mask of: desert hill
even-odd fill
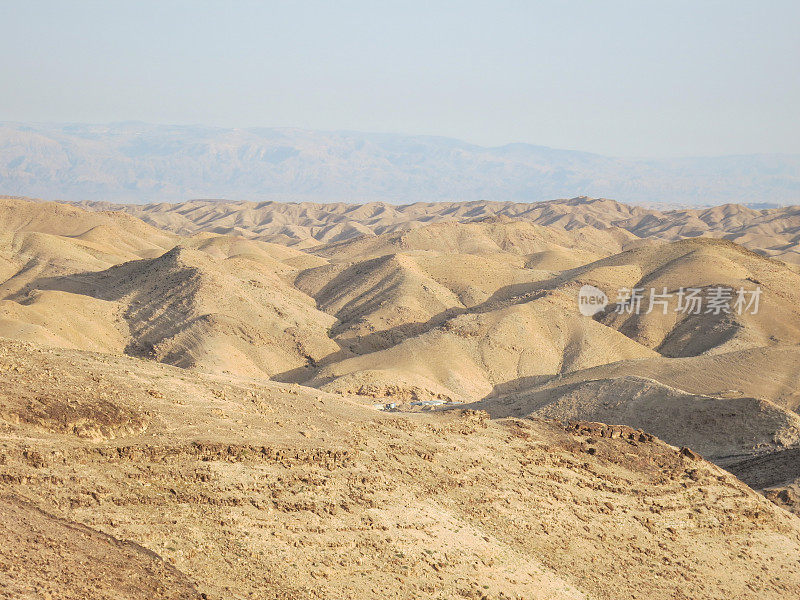
[[[716,354],[705,354],[697,356],[680,358],[657,357],[645,359],[625,360],[560,375],[544,382],[522,381],[513,386],[505,386],[498,389],[496,395],[501,396],[558,385],[594,380],[639,376],[682,389],[691,394],[722,397],[743,396],[756,396],[796,412],[800,402],[800,345],[794,344],[749,349]]]
[[[362,236],[313,248],[312,253],[338,261],[375,257],[398,252],[411,250],[466,254],[498,258],[513,262],[515,257],[529,257],[550,253],[569,255],[580,264],[622,251],[640,240],[623,229],[584,227],[570,231],[541,226],[533,223],[501,217],[489,217],[484,219],[464,222],[450,221],[418,226],[407,231],[381,234],[374,236]]]
[[[330,264],[300,272],[295,285],[316,300],[318,308],[335,317],[337,321],[330,333],[339,343],[358,353],[390,346],[438,321],[454,311],[462,310],[464,306],[460,297],[452,290],[440,284],[418,264],[417,257],[406,254],[394,254],[355,263]]]
[[[0,201],[0,371],[3,514],[18,515],[28,529],[52,522],[53,546],[83,555],[57,532],[78,523],[88,538],[118,549],[117,540],[131,540],[167,559],[166,564],[127,545],[133,569],[149,568],[150,582],[177,581],[175,589],[236,598],[267,588],[275,598],[393,596],[412,586],[417,596],[613,598],[647,591],[652,597],[785,597],[800,588],[793,576],[800,544],[795,489],[800,478],[793,461],[800,446],[800,276],[796,267],[718,236],[636,235],[653,211],[606,201],[573,200],[526,206],[540,216],[502,214],[492,203],[411,206],[279,205],[258,208],[200,202],[154,211],[176,221],[171,225],[142,221],[132,214],[21,199]],[[659,289],[761,288],[758,313],[617,312],[617,290],[638,287]],[[601,288],[612,302],[593,318],[578,311],[578,289],[587,283]],[[712,218],[731,231],[766,213],[724,207]],[[78,579],[95,575],[76,563],[63,571]],[[44,553],[28,555],[48,574]],[[19,544],[24,528],[8,534]]]
[[[336,317],[339,322],[332,332],[337,341],[358,340],[359,353],[369,349],[378,349],[425,331],[454,315],[512,297],[520,287],[526,289],[534,282],[549,279],[565,266],[583,263],[619,250],[626,243],[613,234],[594,230],[595,236],[575,236],[526,223],[504,220],[469,224],[439,223],[403,233],[358,238],[317,248],[314,253],[329,260],[330,264],[300,272],[295,281],[297,287],[316,299],[318,307]]]
[[[383,413],[355,399],[260,379],[222,377],[126,357],[47,348],[16,342],[0,342],[0,394],[3,398],[2,509],[15,525],[4,533],[17,554],[2,551],[4,581],[18,569],[90,582],[110,567],[122,578],[142,568],[140,587],[164,598],[163,585],[178,598],[194,589],[212,599],[237,597],[304,598],[422,597],[611,599],[646,594],[657,600],[676,597],[784,599],[800,592],[797,557],[800,552],[800,521],[714,465],[634,429],[589,423],[566,425],[539,419],[489,419],[471,410],[441,414]],[[47,589],[47,583],[14,578],[24,592]],[[109,562],[85,562],[88,542]],[[22,537],[45,527],[47,546]],[[59,590],[63,597],[85,597],[66,585]],[[99,595],[114,582],[106,573]],[[42,525],[42,519],[57,519],[58,526]]]
[[[778,451],[788,446],[797,445],[800,440],[800,415],[765,400],[739,396],[723,398],[693,394],[642,377],[625,376],[612,379],[589,380],[550,387],[527,393],[518,393],[504,400],[490,400],[466,406],[486,410],[494,417],[523,417],[531,415],[565,421],[582,420],[625,424],[651,432],[669,443],[690,446],[710,460],[728,463],[739,457]]]
[[[93,210],[113,210],[127,212],[157,227],[184,235],[206,230],[306,248],[367,236],[398,233],[438,222],[467,222],[484,219],[505,218],[533,223],[553,230],[598,229],[622,228],[636,238],[672,241],[703,236],[728,239],[755,251],[794,264],[800,263],[800,209],[796,206],[766,209],[758,209],[732,204],[709,208],[661,210],[630,205],[606,199],[581,197],[532,203],[489,201],[459,202],[421,202],[404,205],[375,202],[363,204],[299,202],[295,203],[198,200],[174,204],[164,203],[144,205],[116,204],[104,202],[84,202],[80,205]]]
[[[433,381],[433,394],[441,397],[442,389],[448,389],[447,397],[461,401],[490,394],[497,385],[538,376],[549,376],[619,360],[655,356],[654,352],[598,322],[571,314],[572,299],[559,295],[546,295],[533,300],[487,311],[470,311],[449,318],[441,325],[405,340],[390,348],[361,356],[345,359],[323,367],[311,382],[316,386],[354,393],[364,383],[377,384],[383,380],[382,370],[390,379],[400,373],[414,376],[422,387]]]
[[[487,412],[496,418],[534,416],[564,419],[585,419],[627,424],[645,429],[674,444],[691,446],[789,510],[800,515],[800,472],[796,464],[798,441],[797,409],[800,404],[800,345],[774,346],[680,358],[661,357],[619,361],[547,378],[530,378],[495,387],[493,394],[483,400],[464,406]]]
[[[288,248],[265,243],[202,234],[188,240],[163,233],[120,213],[90,213],[67,206],[46,203],[33,204],[22,201],[4,201],[10,218],[3,223],[7,242],[2,250],[8,260],[10,277],[1,286],[7,293],[0,303],[0,335],[74,348],[141,355],[173,364],[267,375],[296,368],[339,349],[326,332],[334,320],[315,308],[314,301],[289,284],[299,269],[312,267],[323,261]],[[105,242],[87,241],[87,232],[96,234],[101,227],[109,230]],[[84,214],[88,221],[81,225],[75,214]]]
[[[639,239],[621,227],[600,225],[602,215],[613,221],[642,217],[645,210],[606,201],[571,201],[527,208],[548,212],[549,226],[486,213],[491,204],[450,206],[469,223],[437,222],[402,231],[365,235],[301,250],[271,242],[201,231],[188,237],[161,231],[121,213],[88,211],[61,205],[7,199],[9,243],[5,253],[12,265],[0,314],[0,332],[9,337],[79,349],[134,354],[181,366],[313,383],[331,389],[382,396],[389,390],[402,396],[474,400],[574,372],[633,359],[692,356],[795,344],[800,340],[800,274],[780,261],[769,259],[728,241],[703,238],[666,242]],[[732,287],[761,287],[761,310],[756,314],[616,314],[613,304],[593,320],[578,313],[575,302],[578,287],[586,282],[605,290],[613,302],[616,288]],[[325,209],[357,219],[383,218],[384,213],[413,207],[338,206]],[[126,224],[124,228],[86,257],[86,231]],[[555,224],[554,215],[569,205],[581,216],[581,223]],[[45,236],[46,244],[20,249],[12,237]],[[68,264],[50,261],[59,252],[76,257]],[[246,213],[235,217],[241,226],[256,226]],[[47,265],[47,272],[25,267],[26,261]],[[417,217],[432,205],[414,206]],[[124,248],[115,251],[110,242],[120,239]],[[300,205],[281,205],[287,211],[300,210]]]
[[[702,238],[636,248],[563,272],[553,279],[532,285],[531,291],[542,289],[575,289],[582,284],[590,284],[606,292],[611,303],[598,320],[666,356],[686,356],[764,346],[777,342],[794,342],[800,338],[800,275],[782,262],[763,257],[728,241]],[[679,311],[678,296],[679,289],[702,288],[702,295],[706,298],[721,286],[731,291],[730,312],[708,313],[708,303],[698,315],[693,311]],[[641,310],[625,311],[617,304],[620,290],[641,289]],[[760,290],[758,309],[747,309],[753,290]],[[670,294],[666,305],[649,303],[655,294]],[[733,309],[739,289],[746,291],[741,311]]]
[[[336,340],[361,357],[338,356],[334,364],[325,363],[312,380],[315,384],[346,391],[396,389],[415,376],[414,396],[427,387],[433,397],[465,398],[477,394],[488,395],[517,381],[551,376],[622,360],[655,356],[646,347],[668,357],[694,356],[797,343],[800,338],[800,276],[783,263],[763,257],[724,240],[701,239],[641,246],[559,273],[526,268],[501,283],[498,275],[511,276],[514,262],[506,259],[504,268],[453,252],[418,251],[410,244],[405,253],[387,255],[360,263],[321,267],[300,273],[297,285],[316,298],[320,308],[337,317],[339,325],[331,331]],[[761,289],[758,313],[676,314],[673,300],[666,315],[659,308],[648,314],[615,314],[613,304],[593,321],[575,312],[575,298],[580,285],[588,283],[604,289],[613,300],[616,289],[640,287],[675,292],[680,288],[726,286],[732,289]],[[497,285],[494,295],[473,293],[479,287],[471,284],[465,300],[464,288],[451,283],[464,272],[455,270],[456,262],[476,267],[473,277]],[[358,240],[335,245],[339,247],[362,243]],[[622,333],[637,344],[626,342],[615,332]],[[648,290],[641,304],[646,307],[650,295]],[[365,238],[371,244],[385,237]]]
[[[157,258],[130,262],[102,271],[76,276],[46,278],[37,282],[35,287],[16,299],[4,301],[0,331],[18,338],[49,342],[59,345],[143,356],[171,364],[221,371],[269,375],[301,366],[339,348],[325,333],[334,320],[315,309],[311,301],[270,272],[256,268],[246,259],[213,260],[203,253],[178,247]]]
[[[774,209],[755,210],[741,205],[730,204],[704,209],[689,209],[681,211],[670,211],[664,214],[632,219],[622,227],[641,237],[657,237],[671,239],[685,237],[708,236],[725,238],[752,249],[758,249],[768,255],[794,264],[798,264],[798,250],[800,219],[800,209],[796,206]]]
[[[2,294],[18,291],[35,277],[73,273],[82,269],[106,268],[124,261],[161,255],[176,244],[176,236],[162,231],[120,212],[88,212],[69,205],[54,203],[36,203],[20,199],[0,199],[0,271],[3,277]]]

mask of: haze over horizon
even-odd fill
[[[465,137],[432,133],[409,133],[393,130],[370,130],[354,128],[314,128],[290,125],[269,125],[247,124],[229,127],[201,122],[160,122],[135,119],[125,119],[105,121],[60,121],[44,119],[27,121],[0,121],[0,126],[5,125],[28,127],[83,127],[90,128],[139,126],[147,128],[177,128],[228,131],[279,131],[342,135],[390,136],[410,138],[424,138],[444,140],[492,150],[517,146],[529,146],[543,149],[614,158],[640,160],[654,160],[724,158],[746,156],[800,156],[800,150],[787,152],[740,152],[709,154],[661,155],[638,155],[606,153],[579,148],[542,144],[538,143],[534,140],[509,139],[488,143],[471,141]]]
[[[489,147],[518,142],[624,157],[661,157],[800,153],[800,125],[794,111],[800,100],[800,80],[794,76],[800,43],[793,29],[800,16],[800,6],[793,2],[607,3],[505,2],[499,7],[473,2],[399,5],[347,2],[332,7],[320,2],[296,3],[140,2],[133,6],[122,2],[31,2],[0,5],[0,17],[6,26],[0,49],[9,59],[0,70],[0,84],[7,92],[0,101],[0,121],[97,123],[135,121],[184,124],[197,123],[225,128],[286,127],[330,131],[379,131],[450,137]]]
[[[487,148],[447,137],[349,132],[330,132],[291,128],[225,128],[147,124],[132,122],[105,125],[0,123],[0,194],[68,200],[146,203],[179,202],[195,198],[364,203],[374,201],[404,204],[422,201],[499,201],[530,202],[582,196],[604,197],[630,203],[699,206],[729,203],[775,205],[800,204],[800,155],[754,155],[666,159],[623,159],[520,143]]]

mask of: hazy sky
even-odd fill
[[[195,123],[224,126],[282,126],[445,135],[487,145],[524,142],[624,156],[664,156],[778,152],[800,153],[800,4],[797,0],[711,1],[608,1],[366,2],[124,1],[72,1],[0,0],[0,121],[34,121]]]

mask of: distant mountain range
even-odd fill
[[[124,123],[105,125],[0,123],[0,193],[76,201],[85,200],[140,203],[181,201],[193,198],[332,202],[336,201],[409,203],[419,201],[465,201],[484,200],[525,202],[580,196],[610,197],[624,202],[644,204],[714,205],[724,203],[758,204],[765,206],[800,204],[800,155],[756,155],[663,159],[624,159],[524,144],[513,144],[489,148],[441,137],[260,128],[240,129]]]

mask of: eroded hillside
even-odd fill
[[[589,423],[569,425],[535,419],[489,420],[483,412],[394,414],[375,411],[368,403],[299,386],[197,373],[132,358],[3,342],[0,346],[3,514],[17,524],[5,539],[16,546],[48,555],[40,546],[9,537],[26,527],[36,528],[61,555],[57,563],[39,560],[23,564],[20,553],[0,552],[6,589],[35,595],[60,580],[59,597],[83,598],[82,582],[107,579],[123,552],[138,554],[124,567],[133,573],[143,561],[165,561],[146,570],[157,596],[191,597],[191,589],[213,598],[589,598],[650,597],[784,599],[800,592],[800,522],[722,470],[687,451],[681,452],[638,430]],[[88,534],[115,547],[90,561],[72,547]],[[125,592],[107,585],[97,588],[94,598],[114,598]],[[132,540],[154,554],[113,540]],[[22,568],[26,579],[12,575]]]
[[[46,592],[37,580],[74,581],[67,597],[81,598],[79,587],[124,560],[130,563],[127,579],[142,576],[148,590],[169,589],[176,597],[355,598],[371,597],[578,598],[785,598],[798,594],[800,543],[797,454],[800,449],[800,274],[768,240],[795,236],[790,214],[720,208],[690,218],[602,201],[561,201],[536,205],[478,203],[400,206],[193,204],[129,208],[150,223],[119,211],[99,211],[55,203],[0,199],[0,424],[3,429],[2,514],[20,524],[4,531],[11,545],[39,536],[22,554],[0,554],[12,573],[23,554],[32,564],[25,578],[10,577],[16,595]],[[639,288],[646,308],[653,293],[759,288],[758,311],[627,310],[617,293]],[[611,302],[593,317],[580,313],[577,293],[586,284],[603,290]],[[107,549],[107,564],[69,536],[71,530]],[[126,593],[122,578],[97,591],[110,599]],[[41,544],[75,560],[57,569]],[[755,226],[767,237],[751,238],[730,241]],[[694,217],[710,227],[703,237]]]

